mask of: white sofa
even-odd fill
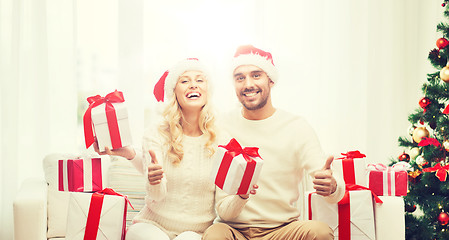
[[[45,179],[28,179],[23,182],[13,203],[14,225],[14,236],[15,240],[33,240],[64,239],[66,230],[67,209],[70,196],[70,192],[60,192],[57,188],[57,163],[59,159],[66,159],[78,157],[62,154],[50,154],[43,159],[43,168],[45,175]],[[130,225],[132,219],[144,205],[145,187],[144,177],[125,159],[117,157],[111,158],[102,156],[103,175],[105,178],[105,187],[110,187],[120,193],[127,195],[135,209],[128,208],[127,217],[127,225]]]
[[[27,179],[22,185],[13,203],[14,217],[14,228],[15,240],[33,240],[64,239],[65,235],[68,203],[70,193],[66,192],[59,192],[57,189],[57,159],[67,159],[67,155],[53,154],[45,157],[43,162],[45,175],[45,179]],[[127,225],[129,225],[132,219],[139,210],[143,207],[145,192],[144,177],[134,167],[130,162],[122,158],[103,159],[106,179],[106,186],[114,189],[119,192],[128,196],[135,210],[128,208]],[[384,224],[381,226],[391,232],[390,227],[396,225],[393,236],[400,236],[393,238],[398,240],[405,239],[404,228],[404,222],[401,220],[392,223]],[[305,199],[300,198],[297,205],[304,214],[302,217],[307,218],[307,210],[305,207]],[[311,191],[311,185],[310,178],[306,177],[304,183],[301,187],[300,191]],[[392,209],[400,215],[403,214],[403,205]],[[389,219],[388,213],[392,211],[388,209],[383,214],[383,219]],[[380,240],[388,240],[392,238],[381,237]]]

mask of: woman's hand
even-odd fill
[[[159,164],[155,154],[154,151],[150,150],[149,149],[149,153],[151,157],[151,163],[148,167],[148,179],[150,184],[152,185],[156,185],[161,183],[163,176],[164,171],[163,170],[162,166]]]
[[[135,158],[136,152],[135,154],[134,148],[130,146],[126,146],[124,147],[111,150],[107,147],[105,147],[105,151],[101,152],[100,151],[98,145],[97,139],[95,137],[95,140],[93,144],[95,152],[96,152],[101,155],[120,156],[125,158],[129,160]]]

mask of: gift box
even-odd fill
[[[362,189],[363,190],[347,190],[342,200],[338,203],[331,203],[327,202],[326,198],[315,193],[309,193],[307,201],[308,213],[308,219],[321,221],[328,224],[334,232],[334,239],[343,240],[363,240],[367,239],[372,240],[376,240],[375,223],[373,205],[373,195],[371,191]],[[382,202],[376,196],[376,201]]]
[[[132,144],[131,133],[129,123],[127,110],[122,92],[116,91],[110,93],[104,97],[98,95],[88,98],[89,106],[85,113],[83,118],[85,139],[87,148],[93,144],[96,136],[98,145],[100,151],[104,151],[106,147],[113,149],[124,147]]]
[[[376,236],[378,240],[387,240],[391,239],[398,240],[405,240],[405,220],[404,205],[404,201],[402,197],[390,196],[379,196],[383,203],[381,204],[375,203],[374,209]]]
[[[101,158],[96,158],[68,159],[58,160],[58,187],[59,191],[82,192],[93,192],[102,190],[104,187],[104,181],[103,177],[102,170]]]
[[[257,181],[264,162],[258,153],[258,148],[254,147],[248,147],[242,148],[238,142],[234,139],[232,139],[226,146],[220,145],[217,150],[214,156],[214,161],[211,176],[216,185],[228,194],[239,195],[248,194],[252,187]]]
[[[332,170],[340,173],[344,178],[346,184],[354,184],[366,187],[367,186],[366,179],[366,163],[364,157],[367,157],[358,151],[351,151],[347,153],[342,153],[343,157],[335,159],[332,164]]]
[[[126,197],[115,192],[111,189],[107,188],[102,191],[94,193],[71,193],[68,210],[66,240],[89,239],[99,239],[116,240],[125,239],[126,221],[126,214],[128,201]]]
[[[367,168],[368,173],[367,176],[368,186],[376,195],[381,196],[406,196],[408,189],[408,175],[407,170],[411,169],[410,164],[403,162],[399,162],[392,166],[393,167],[388,167],[382,164],[369,164]]]

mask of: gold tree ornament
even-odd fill
[[[423,137],[429,137],[429,131],[424,127],[418,127],[414,129],[412,136],[413,140],[417,143],[420,143]]]
[[[441,80],[445,82],[445,83],[449,83],[449,66],[445,66],[445,67],[441,69],[440,74],[440,76]]]
[[[419,155],[420,155],[421,152],[419,148],[417,147],[415,147],[411,149],[409,153],[410,157],[413,159],[414,159]]]

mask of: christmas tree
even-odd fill
[[[413,169],[409,171],[409,192],[404,198],[406,209],[406,239],[414,240],[439,239],[449,239],[449,182],[447,175],[449,171],[449,104],[449,40],[449,24],[441,21],[437,26],[437,30],[442,36],[436,40],[436,47],[429,52],[428,59],[435,69],[433,73],[427,74],[427,80],[422,87],[423,96],[419,101],[419,107],[407,118],[411,124],[409,137],[399,137],[399,145],[406,148],[408,153],[404,152],[396,159],[392,161],[392,165],[399,161],[408,161]],[[445,19],[449,19],[449,6],[445,0],[443,4]]]

